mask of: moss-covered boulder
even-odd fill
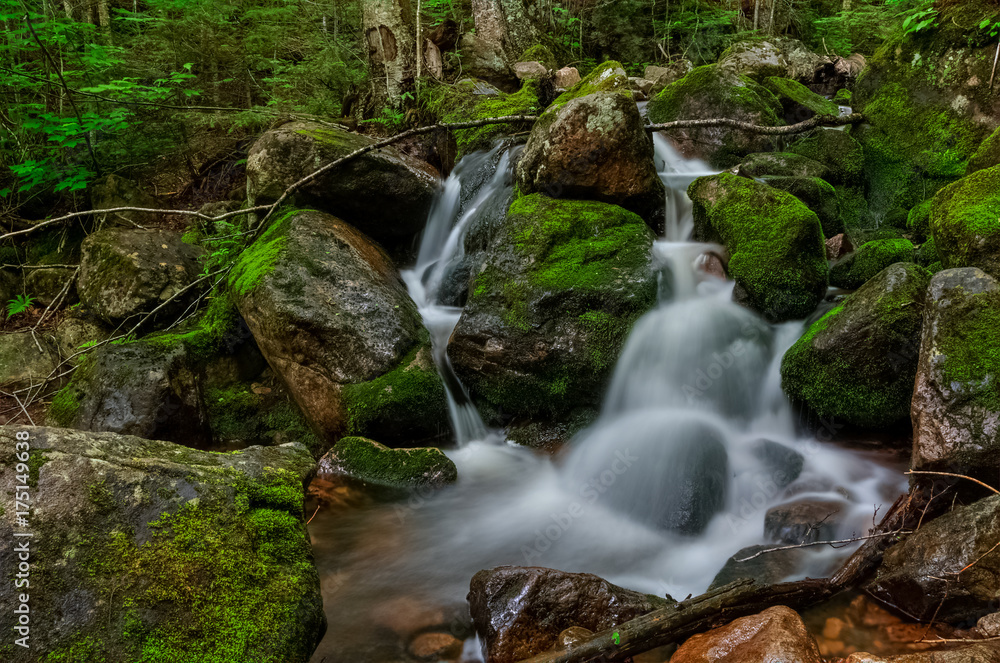
[[[806,119],[811,115],[829,115],[835,117],[839,115],[839,105],[816,93],[797,81],[777,76],[767,77],[765,85],[782,100],[786,116],[802,116],[801,120]],[[809,111],[803,114],[802,110]]]
[[[550,49],[543,45],[537,44],[524,50],[518,59],[518,62],[537,62],[542,65],[548,70],[552,71],[558,69],[558,62]]]
[[[914,255],[914,261],[923,266],[928,267],[932,264],[936,263],[940,263],[940,255],[937,249],[934,239],[930,238],[915,250]]]
[[[964,175],[970,158],[984,141],[1000,124],[1000,100],[988,87],[996,48],[995,39],[975,26],[989,14],[983,3],[939,3],[939,14],[934,25],[907,35],[901,30],[878,49],[857,81],[854,93],[854,109],[865,114],[868,123],[857,127],[852,132],[863,145],[865,157],[865,176],[872,221],[877,221],[889,210],[896,208],[909,209],[944,185]]]
[[[443,452],[436,448],[426,448],[392,449],[372,440],[361,437],[343,437],[320,459],[319,472],[323,474],[343,474],[379,486],[394,488],[438,487],[456,482],[458,478],[457,467]]]
[[[470,297],[447,350],[457,373],[482,411],[494,422],[511,416],[566,416],[573,408],[598,406],[604,387],[633,322],[656,302],[656,278],[651,265],[652,232],[639,216],[607,203],[553,199],[536,193],[515,200],[492,240],[482,271],[477,272]]]
[[[552,105],[557,108],[575,99],[600,92],[619,92],[631,97],[631,88],[627,74],[621,64],[616,61],[610,60],[597,66],[578,83],[555,99]]]
[[[978,171],[1000,165],[1000,127],[987,138],[983,141],[969,160],[966,171],[967,176],[968,175]]]
[[[576,98],[560,106],[555,106],[544,113],[534,127],[516,168],[520,190],[526,194],[541,192],[551,197],[595,200],[615,204],[630,210],[651,221],[658,213],[661,217],[664,204],[664,189],[655,167],[652,142],[643,128],[643,122],[635,103],[630,96],[613,92],[603,92]]]
[[[817,177],[826,180],[829,171],[823,164],[810,158],[793,153],[777,152],[763,152],[749,155],[741,162],[738,168],[738,174],[746,177],[755,178],[767,176],[805,177]]]
[[[898,262],[912,262],[914,258],[914,247],[910,241],[905,239],[884,239],[865,242],[855,251],[837,261],[830,269],[830,285],[846,289],[857,289],[888,266]]]
[[[751,38],[732,44],[724,51],[719,59],[719,64],[727,69],[762,82],[771,77],[782,77],[803,83],[812,83],[816,69],[827,62],[827,59],[812,52],[801,42],[792,39],[772,37],[765,39]]]
[[[919,362],[911,413],[914,435],[912,467],[919,470],[938,470],[971,475],[987,481],[994,480],[1000,467],[1000,282],[977,268],[946,269],[934,275],[928,289]]]
[[[466,79],[453,85],[442,85],[431,90],[428,94],[428,107],[444,122],[460,122],[518,115],[535,115],[540,108],[539,95],[540,87],[537,81],[527,80],[519,91],[509,94],[502,93],[478,81]],[[493,124],[454,131],[458,155],[463,156],[475,151],[490,149],[495,141],[512,133],[512,124]]]
[[[59,355],[56,348],[40,335],[36,337],[29,333],[2,333],[0,337],[0,385],[5,389],[19,389],[44,383],[55,371],[59,363]]]
[[[429,337],[392,261],[378,246],[356,229],[337,218],[319,211],[292,211],[274,221],[272,226],[241,256],[230,275],[230,285],[238,307],[267,361],[284,383],[319,436],[328,444],[347,432],[365,433],[398,431],[402,441],[420,439],[430,430],[439,431],[447,419],[443,388],[427,362],[416,358],[420,347],[429,345]],[[357,386],[369,382],[367,390]]]
[[[824,237],[831,238],[843,232],[845,227],[840,211],[840,202],[835,188],[828,182],[818,177],[772,176],[764,176],[759,178],[768,185],[791,194],[807,205],[817,216],[820,220]]]
[[[933,199],[929,222],[931,232],[945,268],[968,267],[977,267],[995,277],[1000,279],[1000,165],[974,173],[942,189]]]
[[[45,661],[170,661],[306,663],[324,632],[325,623],[319,582],[303,517],[303,490],[316,464],[302,446],[256,447],[233,454],[205,453],[174,444],[126,436],[44,428],[0,427],[0,461],[10,470],[0,475],[0,493],[13,496],[16,486],[27,483],[32,499],[30,528],[16,525],[14,508],[0,511],[0,533],[7,542],[28,542],[31,566],[30,588],[17,589],[12,581],[0,588],[0,602],[9,607],[0,618],[0,628],[10,635],[0,646],[0,657],[13,663]],[[22,593],[30,594],[30,650],[14,645],[17,598]],[[30,448],[26,472],[17,471],[19,433],[27,432]],[[14,544],[0,549],[0,562],[6,570],[18,567]],[[32,538],[15,538],[15,532],[31,531]]]
[[[373,151],[352,160],[310,181],[296,191],[291,202],[337,215],[383,245],[390,251],[408,249],[414,238],[423,228],[437,189],[439,178],[437,170],[425,162],[404,154],[390,146]],[[250,149],[247,161],[247,195],[254,205],[268,204],[277,200],[288,186],[330,162],[374,143],[374,139],[324,124],[294,121],[270,130],[258,139]]]
[[[202,248],[182,242],[180,233],[165,231],[117,228],[110,228],[89,235],[81,246],[82,258],[77,286],[81,302],[108,324],[117,325],[127,320],[134,324],[140,321],[142,315],[155,309],[175,297],[168,306],[161,310],[160,319],[167,320],[170,315],[182,312],[198,293],[196,288],[188,288],[197,278],[202,270],[200,259],[204,252]]]
[[[971,622],[995,610],[996,597],[1000,592],[1000,556],[991,553],[1000,539],[1000,496],[991,496],[953,510],[927,523],[888,550],[874,579],[865,589],[878,599],[892,605],[906,605],[909,614],[923,621],[935,619],[950,623]],[[992,656],[964,654],[967,661],[990,661]]]
[[[753,80],[717,65],[706,65],[694,69],[683,78],[667,86],[649,102],[648,115],[651,122],[662,123],[677,120],[715,118],[728,118],[760,125],[775,126],[780,124],[781,104],[771,92]],[[684,156],[701,158],[718,168],[729,168],[738,163],[746,154],[770,150],[773,144],[772,139],[755,133],[743,132],[727,127],[672,129],[669,134]]]
[[[819,128],[788,146],[784,152],[797,154],[821,163],[827,168],[826,179],[835,185],[858,185],[862,179],[864,163],[864,154],[861,145],[846,131],[828,128]]]
[[[826,292],[828,270],[821,224],[816,214],[794,196],[764,184],[728,173],[696,179],[687,190],[694,206],[695,240],[723,243],[730,255],[728,273],[736,282],[734,298],[773,322],[806,317],[814,310]]]
[[[930,217],[933,199],[928,199],[912,207],[907,214],[906,228],[916,242],[922,242],[928,238],[930,234]]]
[[[808,328],[804,335],[786,352],[781,365],[782,388],[793,400],[806,405],[822,417],[865,427],[886,427],[905,422],[908,418],[917,363],[925,293],[931,276],[926,270],[912,263],[897,263],[887,268]]]

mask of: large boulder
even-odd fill
[[[155,231],[136,229],[110,228],[91,234],[82,244],[82,259],[77,287],[82,303],[109,324],[116,325],[127,320],[135,324],[143,316],[175,297],[161,312],[163,317],[181,311],[197,293],[195,288],[190,288],[182,295],[176,296],[195,281],[202,270],[199,260],[204,249],[182,242],[180,234],[167,231]]]
[[[794,196],[761,183],[728,173],[696,179],[687,190],[694,206],[695,240],[723,243],[730,255],[729,274],[736,282],[734,298],[772,321],[805,318],[814,310],[826,292],[828,271],[821,225],[816,215]]]
[[[835,185],[860,183],[862,177],[864,164],[864,154],[861,145],[846,131],[830,128],[818,128],[806,136],[796,141],[786,148],[786,152],[797,154],[821,163],[827,168],[826,179]]]
[[[522,192],[527,194],[541,192],[552,197],[597,200],[619,205],[649,220],[664,208],[664,189],[655,167],[652,142],[643,128],[643,122],[634,101],[628,96],[613,91],[580,97],[546,111],[535,125],[517,167],[518,182]]]
[[[927,294],[918,367],[912,404],[913,440],[912,467],[917,470],[942,470],[955,473],[968,473],[988,481],[995,481],[1000,464],[1000,322],[1000,282],[975,267],[941,271],[932,277]]]
[[[372,440],[360,437],[345,437],[340,440],[320,459],[319,474],[343,474],[375,485],[393,488],[439,487],[457,481],[457,470],[453,462],[437,448],[391,449]]]
[[[468,303],[452,335],[448,352],[457,374],[489,418],[502,412],[506,415],[564,414],[576,406],[598,406],[604,386],[634,321],[656,302],[656,278],[651,266],[653,234],[639,216],[607,203],[551,199],[538,193],[515,200],[486,253],[483,267],[477,270]]]
[[[765,40],[746,40],[731,45],[719,59],[720,66],[741,75],[748,76],[762,82],[769,77],[776,76],[794,80],[800,83],[812,83],[817,69],[828,62],[828,58],[813,53],[802,43],[793,39],[770,38]]]
[[[771,92],[754,80],[718,65],[706,65],[694,69],[683,78],[667,86],[649,102],[648,117],[652,123],[663,123],[676,120],[715,118],[727,118],[759,125],[776,126],[780,124],[781,104]],[[737,164],[746,154],[771,150],[772,139],[760,134],[735,130],[729,127],[673,129],[668,135],[685,157],[704,159],[716,168],[728,168]]]
[[[781,364],[782,387],[792,400],[804,403],[821,416],[862,426],[881,427],[901,423],[908,418],[916,371],[925,295],[931,274],[915,264],[897,263],[884,270],[810,327],[786,353]]]
[[[865,588],[876,598],[891,605],[904,606],[909,614],[921,620],[937,619],[950,622],[973,621],[994,610],[996,598],[1000,593],[1000,555],[989,554],[1000,540],[1000,496],[992,496],[958,508],[929,522],[887,551],[875,579]]]
[[[837,287],[852,290],[860,287],[887,267],[895,263],[904,262],[912,262],[914,258],[914,248],[912,243],[905,239],[882,239],[864,243],[855,251],[842,258],[832,265],[830,271],[830,284]]]
[[[944,188],[936,194],[931,205],[929,226],[944,268],[977,267],[996,278],[1000,278],[1000,166],[994,166],[974,173]]]
[[[240,258],[230,275],[230,283],[237,305],[267,361],[286,386],[319,436],[331,442],[347,431],[352,410],[366,409],[361,420],[393,429],[405,440],[414,440],[440,428],[447,415],[443,389],[430,362],[418,359],[421,348],[429,345],[429,337],[393,263],[385,252],[359,231],[335,217],[318,211],[292,211],[274,222]],[[377,389],[350,391],[346,386],[378,381]],[[393,422],[385,422],[381,407],[391,407]],[[350,432],[365,435],[373,432],[360,425]]]
[[[965,174],[968,161],[980,145],[1000,124],[1000,100],[988,87],[997,42],[987,31],[966,27],[978,23],[981,17],[971,18],[968,13],[981,14],[981,3],[951,2],[939,3],[937,21],[921,30],[907,34],[900,30],[880,47],[858,79],[853,96],[854,109],[865,114],[867,122],[851,131],[864,147],[866,184],[872,221],[877,221],[893,209],[909,209],[942,186]]]
[[[670,659],[671,663],[768,663],[780,661],[790,663],[820,663],[821,659],[817,645],[799,615],[793,610],[784,606],[775,606],[758,614],[736,619],[724,626],[692,636],[680,646]]]
[[[570,573],[539,567],[503,566],[479,572],[472,579],[468,597],[474,625],[484,644],[487,663],[514,663],[531,657],[557,645],[560,632],[574,626],[597,632],[623,623],[641,615],[669,605],[674,601],[618,587],[597,576],[583,573]]]
[[[292,202],[337,215],[389,249],[407,249],[424,226],[438,186],[439,173],[427,163],[401,153],[390,146],[373,151],[352,160],[310,181],[295,192]],[[250,201],[256,205],[268,204],[277,200],[288,186],[330,162],[374,143],[373,139],[332,126],[300,121],[294,121],[268,131],[251,146],[247,161],[247,191]]]
[[[832,238],[844,232],[845,226],[840,211],[840,204],[837,190],[827,181],[818,177],[774,176],[769,175],[759,178],[766,184],[791,194],[800,200],[816,214],[820,221],[824,237]]]
[[[0,647],[6,661],[25,663],[47,660],[128,662],[146,659],[168,661],[235,660],[277,663],[306,663],[326,629],[322,599],[303,514],[304,489],[315,463],[302,446],[256,447],[233,454],[212,454],[169,443],[113,434],[99,434],[49,428],[4,427],[0,429],[0,461],[10,470],[0,475],[0,492],[11,495],[27,484],[32,504],[29,527],[17,523],[13,503],[0,514],[0,533],[8,543],[0,551],[0,564],[12,571],[19,565],[17,546],[22,543],[29,552],[30,588],[7,581],[0,590],[0,602],[9,607],[0,618],[0,626],[11,638]],[[29,595],[30,649],[12,645],[22,593]],[[29,447],[28,471],[16,471],[19,453]],[[30,532],[31,538],[16,538],[18,532]]]

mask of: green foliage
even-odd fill
[[[34,297],[22,294],[15,297],[7,302],[7,313],[8,317],[13,317],[25,312],[30,309],[34,302]]]

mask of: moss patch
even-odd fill
[[[946,268],[977,266],[995,277],[1000,277],[1000,165],[987,169],[978,171],[941,190],[933,199],[930,217],[930,227],[943,263]]]
[[[556,59],[552,52],[546,47],[542,45],[535,45],[525,50],[521,55],[518,62],[530,62],[535,61],[540,63],[548,69],[553,70],[559,68]]]
[[[539,85],[536,80],[527,80],[518,92],[511,94],[483,95],[474,93],[477,84],[473,81],[461,82],[453,86],[440,85],[426,91],[426,104],[429,110],[437,115],[444,122],[459,122],[517,115],[534,115],[541,111],[538,97]],[[513,132],[515,125],[507,124],[498,124],[454,131],[459,156],[479,150],[489,149],[495,141]]]
[[[772,92],[812,111],[818,115],[827,115],[835,117],[839,115],[839,108],[837,104],[817,94],[799,82],[781,77],[773,76],[766,79],[766,85]]]
[[[947,316],[943,316],[938,329],[936,349],[943,356],[941,372],[944,385],[950,389],[954,398],[993,412],[1000,412],[1000,294],[995,290],[975,294],[967,293],[959,301],[951,303]]]
[[[627,74],[621,64],[617,61],[609,60],[596,67],[572,88],[563,93],[553,101],[552,107],[557,108],[575,99],[599,92],[620,92],[631,96]]]
[[[345,437],[336,443],[328,456],[337,468],[352,476],[371,483],[396,488],[404,488],[425,485],[440,485],[457,482],[458,476],[454,463],[442,452],[436,448],[390,449],[374,441],[359,437]]]
[[[854,289],[859,287],[891,264],[899,262],[912,262],[914,255],[914,248],[911,242],[905,239],[883,239],[865,243],[853,253],[840,260],[830,270],[830,283],[840,288]]]
[[[229,284],[232,291],[238,296],[247,296],[265,276],[272,272],[287,242],[286,234],[290,219],[300,210],[292,210],[271,222],[270,226],[252,245],[242,252],[229,275]]]

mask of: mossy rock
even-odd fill
[[[447,348],[456,372],[482,410],[495,415],[496,423],[506,423],[505,417],[544,415],[560,419],[576,408],[598,405],[606,383],[634,321],[656,302],[656,278],[651,266],[653,234],[639,216],[608,203],[553,199],[537,193],[514,200],[487,253],[483,269],[476,274],[471,296]]]
[[[556,59],[550,49],[542,45],[535,45],[525,50],[518,59],[518,62],[538,62],[550,71],[558,69],[558,64]]]
[[[559,107],[575,99],[600,92],[615,92],[623,94],[631,98],[631,92],[627,74],[621,64],[617,61],[609,60],[596,67],[578,83],[572,88],[563,93],[554,100],[553,107]]]
[[[739,75],[718,65],[706,65],[694,69],[681,79],[667,86],[648,103],[648,117],[652,123],[661,123],[677,120],[723,117],[766,126],[780,126],[781,103],[769,90],[747,77]],[[742,132],[728,127],[673,129],[669,135],[685,156],[704,158],[715,168],[728,168],[737,164],[746,154],[772,150],[773,139],[759,134]]]
[[[999,165],[1000,165],[1000,128],[999,128],[983,141],[969,160],[966,172],[967,175]]]
[[[904,235],[902,231],[896,228],[889,227],[869,228],[859,228],[853,227],[848,229],[847,233],[853,245],[859,247],[869,242],[883,240],[904,239]]]
[[[389,488],[415,488],[423,486],[438,487],[456,482],[458,478],[457,467],[439,448],[426,448],[392,449],[372,440],[361,437],[344,437],[320,460],[320,473],[342,473],[365,482]]]
[[[835,93],[832,100],[835,103],[839,105],[850,106],[852,102],[853,96],[852,91],[846,88],[842,88]]]
[[[822,417],[865,427],[886,427],[907,422],[917,366],[925,291],[932,275],[913,263],[896,263],[882,271],[839,305],[810,326],[802,337],[786,352],[781,365],[782,387],[792,400],[805,404]]]
[[[837,262],[830,268],[830,285],[846,289],[855,289],[860,287],[888,266],[898,262],[912,262],[914,258],[914,248],[912,243],[905,239],[883,239],[864,243],[855,251]]]
[[[266,446],[295,442],[302,444],[316,458],[321,456],[326,447],[314,433],[298,407],[284,388],[277,384],[264,390],[258,382],[231,382],[222,385],[206,386],[204,396],[214,446],[225,449],[242,448],[255,445]]]
[[[494,94],[484,94],[483,83],[473,80],[465,80],[452,85],[439,85],[426,93],[428,99],[427,106],[443,122],[457,122],[472,121],[495,117],[506,117],[516,115],[536,115],[540,111],[539,84],[537,80],[526,80],[520,90],[509,95],[498,91]],[[496,141],[515,132],[515,124],[494,124],[454,131],[459,157],[481,150],[490,149]]]
[[[861,183],[864,166],[864,154],[862,146],[846,131],[828,128],[819,128],[788,146],[785,151],[803,156],[823,164],[828,169],[826,178],[834,185],[853,185]]]
[[[933,199],[930,217],[930,228],[943,264],[947,268],[972,266],[979,268],[995,277],[1000,277],[1000,165],[974,173],[942,189]]]
[[[915,262],[925,267],[929,267],[935,263],[940,263],[940,256],[937,250],[936,244],[933,238],[930,238],[915,250],[914,257]]]
[[[212,454],[169,443],[126,436],[46,428],[0,427],[0,462],[14,468],[15,432],[28,432],[32,451],[33,499],[46,508],[33,511],[32,530],[46,534],[32,538],[31,603],[32,615],[31,648],[8,647],[5,660],[15,663],[46,661],[90,661],[108,663],[170,661],[306,663],[325,631],[323,604],[303,512],[304,487],[316,464],[301,446],[255,447],[233,454]],[[0,513],[0,535],[14,542],[14,509]],[[16,606],[14,583],[5,583],[0,598],[5,606]],[[17,617],[10,609],[0,616],[0,628],[12,633]],[[4,568],[15,568],[17,555],[9,545],[0,554]],[[14,471],[0,477],[0,491],[12,492],[17,482]]]
[[[840,202],[835,188],[828,182],[818,177],[809,177],[765,176],[761,178],[768,185],[791,194],[807,205],[818,217],[821,223],[824,237],[830,238],[844,232],[845,226],[840,211]]]
[[[60,362],[60,358],[56,349],[48,340],[40,335],[36,338],[30,333],[0,333],[0,387],[12,390],[25,388],[44,383],[56,370]]]
[[[921,242],[928,238],[930,234],[930,218],[933,198],[924,201],[914,206],[908,213],[906,223],[906,229],[912,236],[914,241]]]
[[[810,158],[793,153],[777,152],[763,152],[748,155],[739,166],[739,174],[746,177],[755,178],[767,176],[802,177],[816,177],[824,179],[828,178],[828,169],[822,164]]]
[[[788,100],[810,111],[816,115],[826,115],[835,117],[839,116],[839,106],[835,103],[816,93],[797,81],[776,76],[766,78],[765,84],[770,90],[780,97]]]
[[[730,253],[729,274],[736,282],[735,298],[772,322],[807,317],[816,307],[826,292],[828,270],[821,224],[816,214],[794,196],[761,183],[728,173],[696,179],[687,191],[694,204],[695,240],[722,243]]]

